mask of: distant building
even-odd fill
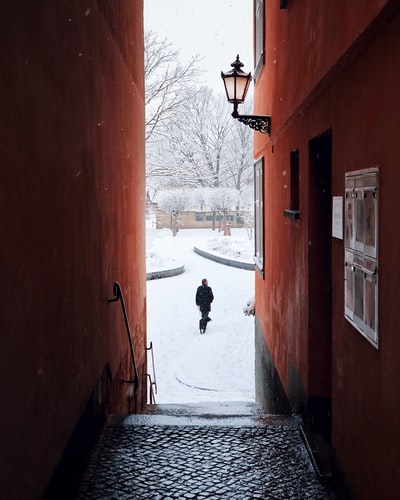
[[[178,229],[212,228],[223,230],[226,224],[228,224],[233,228],[238,228],[245,227],[244,213],[232,210],[227,211],[225,215],[221,212],[216,212],[204,210],[188,210],[182,211],[175,216],[157,207],[156,212],[156,229],[171,228],[171,219],[176,218],[176,221]]]

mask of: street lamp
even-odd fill
[[[244,101],[252,78],[251,73],[246,73],[241,69],[244,65],[239,59],[239,54],[236,59],[231,65],[233,69],[225,73],[221,71],[221,76],[223,80],[228,102],[233,103],[234,105],[234,109],[232,114],[233,118],[237,119],[241,122],[262,133],[266,133],[270,136],[271,122],[271,117],[263,115],[239,115],[238,110],[238,104],[242,104]]]

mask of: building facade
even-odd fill
[[[400,236],[396,205],[400,192],[400,154],[397,145],[400,129],[397,83],[400,77],[400,8],[398,0],[368,0],[349,2],[310,0],[268,1],[254,0],[255,64],[255,114],[271,115],[271,136],[255,133],[255,176],[259,202],[256,206],[256,261],[256,387],[257,397],[270,412],[292,411],[303,414],[306,421],[331,442],[337,461],[356,498],[399,498],[400,492],[397,477],[400,471],[398,413],[400,409],[400,385],[397,381],[397,368],[400,364],[400,321],[397,309],[400,299],[397,283],[396,265],[400,251]],[[265,387],[274,387],[274,397],[269,397]]]
[[[0,10],[3,21],[0,33],[0,148],[1,178],[0,189],[1,275],[0,354],[1,386],[0,473],[1,497],[9,499],[72,498],[73,473],[70,469],[62,493],[55,494],[52,485],[62,478],[63,462],[79,466],[84,450],[107,414],[140,410],[146,400],[146,343],[144,215],[145,202],[143,34],[143,2],[110,2],[102,0],[56,2],[49,0],[38,3],[21,0],[3,3]],[[120,302],[112,302],[114,281],[119,281],[124,295],[136,358],[137,380],[134,384],[121,382],[136,378]],[[78,454],[73,444],[77,442],[80,448]]]
[[[228,210],[224,213],[220,212],[215,212],[208,210],[187,210],[179,212],[176,216],[161,209],[156,209],[156,229],[171,228],[175,222],[178,229],[186,229],[209,228],[216,229],[222,232],[228,224],[231,228],[241,228],[245,227],[245,221],[246,213],[233,210]]]

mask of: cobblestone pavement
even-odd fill
[[[231,418],[221,417],[194,418],[147,416],[141,417],[113,418],[105,428],[81,486],[79,499],[239,499],[333,499],[326,486],[319,481],[302,440],[296,420],[288,418],[272,420],[240,416]]]

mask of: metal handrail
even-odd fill
[[[150,400],[150,404],[154,404],[156,403],[155,394],[153,388],[154,385],[156,385],[155,382],[152,381],[151,376],[149,373],[146,374],[149,380],[149,390]]]
[[[125,306],[122,290],[119,282],[115,281],[113,287],[113,292],[115,297],[112,299],[108,299],[108,302],[115,302],[120,301],[124,319],[127,333],[128,337],[131,355],[134,371],[134,376],[133,380],[122,380],[122,382],[127,383],[134,384],[136,390],[138,386],[138,373],[135,355],[132,340],[130,328]]]
[[[146,347],[146,351],[151,351],[152,366],[153,382],[150,374],[147,374],[148,377],[150,382],[150,403],[154,402],[155,404],[155,396],[153,390],[153,385],[155,388],[155,394],[157,394],[157,385],[155,369],[154,354],[152,340],[149,347]]]

